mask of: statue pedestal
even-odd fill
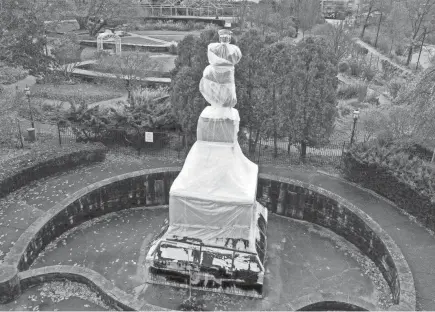
[[[258,166],[244,156],[237,141],[237,136],[239,121],[237,110],[228,108],[222,111],[206,108],[201,115],[197,130],[198,140],[189,152],[182,170],[171,187],[169,205],[169,224],[165,233],[154,242],[147,256],[147,263],[149,267],[149,282],[188,287],[190,282],[195,288],[246,296],[261,297],[264,277],[264,259],[266,244],[267,210],[256,201]]]

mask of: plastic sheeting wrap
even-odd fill
[[[197,131],[197,141],[219,142],[234,143],[237,141],[237,134],[239,130],[239,115],[236,109],[224,107],[210,107],[205,108],[199,117]]]
[[[196,238],[209,245],[223,246],[225,239],[233,238],[249,240],[249,250],[254,251],[255,207],[255,202],[257,182],[258,166],[245,157],[237,141],[232,144],[212,142],[197,141],[192,147],[187,157],[182,170],[172,185],[170,195],[169,229],[167,233],[168,237],[174,236]]]
[[[261,298],[265,272],[263,265],[266,247],[267,210],[256,201],[258,166],[245,157],[237,141],[240,118],[237,110],[232,107],[236,104],[236,96],[234,80],[234,66],[241,58],[239,47],[229,44],[231,31],[219,30],[220,43],[213,43],[208,46],[208,56],[210,65],[205,68],[200,85],[200,90],[204,97],[211,105],[203,110],[198,120],[197,140],[189,152],[181,171],[171,186],[169,200],[169,222],[162,233],[151,246],[146,258],[149,269],[149,283],[188,287],[239,295]]]
[[[203,73],[203,77],[200,82],[200,91],[208,103],[209,103],[213,106],[234,107],[237,102],[235,85],[234,80],[234,65],[238,63],[242,56],[240,49],[236,46],[228,43],[211,43],[208,47],[208,57],[210,65],[206,67]]]

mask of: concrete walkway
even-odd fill
[[[417,305],[419,310],[435,310],[435,237],[426,229],[418,224],[388,201],[368,191],[347,182],[335,176],[331,176],[318,171],[310,171],[294,168],[271,166],[262,166],[259,172],[289,177],[318,186],[333,192],[345,198],[364,211],[383,227],[401,249],[414,275],[417,297]],[[102,163],[74,170],[33,183],[19,190],[0,200],[0,262],[19,237],[34,221],[67,195],[72,193],[92,183],[102,180],[111,176],[143,169],[157,167],[179,166],[182,162],[160,158],[145,157],[140,160],[134,156],[118,156],[109,154],[106,160]]]

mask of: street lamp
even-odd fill
[[[30,97],[30,88],[26,85],[25,89],[23,90],[25,90],[25,94],[28,100],[29,109],[30,113],[31,121],[32,128],[35,128],[34,123],[33,115],[31,106]]]
[[[355,133],[356,125],[360,112],[357,108],[355,111],[354,109],[353,116],[353,120],[354,120],[352,132],[351,137],[350,144],[352,145],[354,141],[354,137]]]

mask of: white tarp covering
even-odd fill
[[[231,240],[238,243],[236,249],[255,252],[255,236],[257,229],[256,195],[258,166],[245,157],[237,141],[237,135],[240,118],[237,110],[232,107],[236,104],[236,97],[234,81],[234,65],[241,59],[241,53],[238,47],[228,43],[213,43],[208,46],[208,56],[210,64],[205,70],[200,85],[200,91],[211,106],[204,109],[199,119],[197,131],[198,139],[189,152],[182,170],[170,189],[169,214],[169,228],[163,238],[180,238],[187,237],[208,245],[223,247]]]
[[[234,107],[237,102],[235,85],[234,80],[234,65],[238,63],[242,56],[240,49],[236,45],[221,43],[211,43],[208,47],[208,57],[210,65],[206,67],[203,73],[203,78],[201,79],[199,88],[206,101],[213,106]]]

